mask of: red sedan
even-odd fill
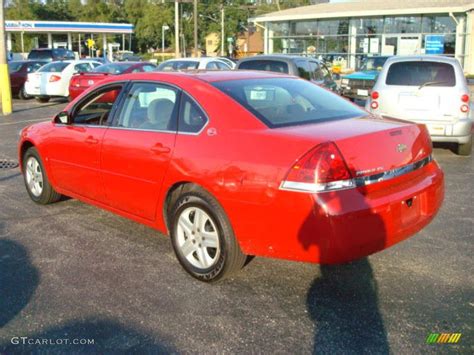
[[[70,100],[74,99],[87,89],[99,82],[107,78],[111,75],[128,74],[128,73],[145,72],[155,71],[158,67],[152,63],[146,62],[116,62],[102,65],[89,72],[80,73],[73,76],[70,81],[69,86],[69,96]]]
[[[31,125],[21,132],[19,156],[27,190],[33,201],[42,204],[58,201],[61,195],[70,196],[155,228],[170,237],[179,262],[193,276],[204,281],[215,281],[243,267],[247,254],[321,263],[341,263],[360,258],[389,247],[418,232],[432,220],[443,202],[444,180],[442,171],[432,156],[431,142],[425,126],[393,119],[375,117],[334,94],[307,81],[276,73],[235,71],[231,72],[162,73],[141,73],[118,76],[105,80],[70,104],[50,122]]]

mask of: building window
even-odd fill
[[[405,17],[385,17],[385,26],[384,33],[421,33],[421,16],[407,16]]]
[[[423,16],[422,29],[423,33],[456,33],[456,24],[453,19],[449,16]]]

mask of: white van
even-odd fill
[[[421,56],[392,57],[387,60],[366,103],[366,109],[379,116],[397,118],[424,124],[428,127],[433,142],[452,142],[458,144],[458,155],[470,155],[472,147],[472,135],[473,117],[470,107],[470,100],[467,82],[459,62],[454,58],[426,55]]]

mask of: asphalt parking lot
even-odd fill
[[[168,239],[151,229],[72,199],[47,206],[36,206],[28,197],[18,168],[0,170],[0,353],[8,354],[22,351],[51,352],[107,352],[288,353],[417,353],[474,352],[474,264],[473,260],[474,216],[473,210],[474,172],[473,157],[458,157],[446,146],[436,146],[433,154],[446,173],[446,198],[440,213],[430,225],[411,239],[366,259],[340,266],[322,266],[260,258],[256,258],[234,278],[215,285],[203,284],[191,278],[179,266]],[[66,102],[55,101],[45,104],[15,101],[15,114],[0,118],[0,159],[16,159],[16,142],[20,129],[33,122],[47,119],[62,109]],[[426,345],[429,333],[462,333],[459,345]],[[62,339],[92,339],[95,344],[57,344]],[[35,341],[43,339],[56,344],[23,344],[17,337],[27,337]]]

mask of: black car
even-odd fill
[[[31,51],[28,56],[28,60],[43,60],[47,61],[70,60],[75,60],[75,54],[70,50],[62,48],[57,48],[53,49],[47,48],[38,48]]]
[[[237,64],[236,69],[239,70],[257,70],[277,72],[298,76],[313,82],[321,86],[336,92],[338,91],[337,84],[333,79],[331,73],[323,62],[317,59],[306,57],[290,55],[258,55],[260,56],[249,57],[241,59]]]

